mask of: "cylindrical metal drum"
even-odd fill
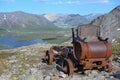
[[[108,42],[104,41],[100,41],[98,42],[79,42],[74,45],[74,54],[75,56],[78,60],[82,59],[91,58],[95,59],[93,58],[109,58],[110,57],[112,53],[112,49],[110,44]]]

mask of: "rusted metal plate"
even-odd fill
[[[90,40],[91,41],[95,39],[96,37],[100,36],[100,27],[99,26],[91,25],[82,25],[78,27],[77,32],[77,36],[81,38],[85,37],[88,38],[88,42]]]
[[[89,56],[86,57],[95,58],[105,58],[107,54],[110,54],[108,53],[107,52],[107,48],[105,44],[103,43],[105,42],[89,42],[88,44],[87,42],[89,52],[88,50],[88,52]]]

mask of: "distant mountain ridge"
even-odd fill
[[[27,13],[21,11],[18,11],[14,12],[0,12],[0,30],[9,31],[7,32],[14,31],[32,31],[36,30],[39,31],[37,30],[47,29],[45,30],[51,29],[55,29],[56,28],[57,30],[57,26],[56,26],[41,15],[38,15]]]
[[[87,24],[89,23],[89,19],[88,21],[85,17],[78,14],[44,14],[45,19],[46,18],[57,26],[61,28],[66,28],[77,27],[78,25]]]
[[[118,6],[111,11],[109,13],[98,17],[91,22],[91,24],[95,25],[100,26],[101,32],[101,36],[103,37],[107,37],[111,40],[109,41],[113,41],[119,38],[120,38],[120,5]]]
[[[100,13],[90,13],[92,14],[84,15],[84,17],[90,21],[91,21],[104,14]]]
[[[17,11],[13,12],[0,12],[0,30],[2,31],[6,31],[8,32],[13,31],[17,31],[17,30],[21,31],[32,30],[30,31],[34,30],[38,30],[40,29],[47,28],[54,29],[59,27],[62,28],[66,28],[77,27],[79,25],[86,24],[90,23],[90,19],[94,19],[95,17],[92,15],[82,16],[78,14],[47,14],[39,15],[27,13],[20,11]]]

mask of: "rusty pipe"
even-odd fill
[[[72,28],[72,39],[73,39],[72,43],[76,42],[75,41],[75,39],[74,28]]]

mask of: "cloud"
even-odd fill
[[[80,4],[82,2],[78,1],[74,1],[71,0],[67,1],[59,1],[54,3],[59,5],[60,4],[70,4],[68,5]]]
[[[11,2],[15,2],[17,0],[0,0],[1,1]]]
[[[48,2],[50,0],[35,0],[33,1],[42,2]]]
[[[86,3],[91,3],[89,4],[94,3],[92,4],[97,3],[104,3],[102,4],[107,3],[111,2],[108,0],[107,0],[86,0]]]
[[[80,4],[82,2],[78,1],[69,1],[65,3],[69,4]]]
[[[54,4],[60,5],[64,4],[73,5],[77,4],[75,5],[86,4],[105,4],[111,2],[108,0],[83,0],[85,1],[81,0],[73,0],[63,1],[59,0],[59,1],[54,2]]]

